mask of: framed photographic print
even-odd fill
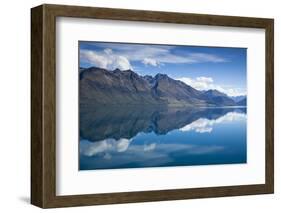
[[[44,208],[185,199],[274,193],[274,46],[273,19],[208,15],[147,11],[55,5],[42,5],[31,9],[31,74],[32,91],[31,192],[31,204]]]

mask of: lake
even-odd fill
[[[225,164],[239,164],[247,162],[247,150],[246,129],[247,113],[245,107],[207,108],[161,108],[135,107],[107,107],[103,106],[90,108],[86,107],[80,107],[80,121],[79,162],[79,170],[111,169],[157,167],[204,165]]]

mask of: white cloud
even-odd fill
[[[213,145],[215,146],[195,146],[192,150],[191,149],[189,153],[191,154],[198,155],[210,153],[212,153],[224,150],[224,147],[223,146],[219,146]]]
[[[119,68],[120,70],[124,70],[133,69],[129,61],[126,57],[122,56],[115,56],[112,65],[111,63],[108,67],[108,69],[114,70],[113,69]]]
[[[80,50],[80,59],[101,68],[107,68],[107,66],[109,63],[109,59],[104,55],[98,54],[94,51],[82,50]]]
[[[100,153],[104,153],[106,154],[111,151],[120,152],[125,152],[128,148],[132,140],[127,139],[123,138],[117,140],[110,138],[108,139],[107,139],[95,142],[91,142],[87,140],[84,140],[80,141],[80,153],[81,153],[86,156],[94,156]]]
[[[106,69],[113,70],[117,68],[121,70],[125,70],[132,69],[132,67],[129,60],[124,56],[115,54],[112,50],[113,49],[106,48],[108,49],[104,49],[104,51],[98,51],[84,50],[80,50],[80,60],[84,61],[88,63],[92,64],[92,66],[97,66],[97,67]]]
[[[117,141],[116,142],[116,148],[117,152],[123,152],[127,150],[129,146],[131,141],[127,139],[123,138],[122,138]]]
[[[154,59],[150,58],[143,58],[145,59],[141,62],[144,64],[147,65],[156,66],[154,67],[160,66],[160,63]]]
[[[210,77],[206,77],[202,76],[203,77],[197,77],[196,80],[199,81],[208,83],[212,83],[213,81],[214,80]]]
[[[183,132],[194,130],[196,132],[200,133],[211,132],[212,130],[212,126],[211,128],[209,124],[210,122],[209,120],[204,118],[201,118],[197,120],[181,128],[180,127],[180,131],[184,131]]]
[[[145,143],[144,148],[144,150],[145,152],[154,150],[156,147],[156,143],[152,143],[147,145]]]
[[[225,115],[220,117],[219,118],[210,120],[205,118],[201,118],[179,129],[179,130],[184,132],[188,131],[192,131],[192,130],[199,133],[209,133],[213,130],[213,126],[216,124],[223,123],[221,122],[226,122],[238,120],[242,120],[246,118],[246,114],[242,113],[234,112],[230,112]]]
[[[145,58],[150,60],[149,61],[154,63],[149,65],[155,66],[155,64],[167,63],[174,64],[186,64],[203,63],[210,62],[217,63],[226,62],[226,60],[218,56],[210,54],[202,53],[190,53],[183,55],[179,55],[171,53],[171,51],[164,49],[165,50],[161,51],[158,49],[149,49],[145,48],[144,50],[140,50],[136,53],[132,53],[132,56],[127,55],[130,59],[134,60],[134,59],[138,60],[142,60],[143,64],[147,64],[147,60],[145,60]]]
[[[218,56],[212,54],[202,53],[192,53],[188,55],[196,61],[205,62],[212,62],[216,63],[223,62],[227,62],[227,60]]]
[[[113,53],[112,49],[108,48],[104,49],[104,52],[108,55],[112,54]]]
[[[197,52],[199,53],[189,53],[179,54],[172,51],[175,47],[171,46],[160,45],[154,46],[156,45],[152,45],[130,44],[132,45],[116,44],[104,43],[98,44],[98,43],[93,46],[98,47],[105,50],[99,52],[95,51],[95,54],[102,56],[106,55],[108,56],[117,55],[125,57],[129,61],[139,61],[146,65],[154,66],[158,66],[162,64],[169,63],[173,64],[184,63],[188,64],[199,63],[204,63],[208,62],[217,63],[227,62],[226,59],[214,54],[203,53]],[[91,51],[89,50],[82,50],[85,51]],[[83,60],[88,58],[82,58]],[[96,59],[93,61],[96,62]],[[106,61],[109,59],[105,59]]]
[[[246,95],[246,92],[242,90],[239,89],[229,88],[226,89],[219,85],[214,83],[214,80],[210,77],[206,77],[202,76],[194,79],[186,77],[178,78],[175,80],[179,80],[194,88],[198,90],[207,90],[214,89],[226,94],[229,96],[235,96]]]
[[[177,80],[179,80],[191,86],[196,89],[200,90],[204,90],[213,89],[216,87],[213,83],[213,79],[209,77],[198,77],[195,79],[190,78],[186,77],[181,77],[183,78],[177,78]]]

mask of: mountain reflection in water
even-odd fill
[[[80,131],[79,156],[80,160],[79,164],[80,170],[105,169],[128,168],[158,167],[167,166],[181,166],[219,164],[242,163],[246,163],[246,108],[188,108],[184,109],[174,108],[108,107],[104,107],[80,108]]]

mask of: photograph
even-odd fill
[[[210,4],[210,10],[203,13],[173,10],[169,7],[162,9],[158,7],[165,4],[156,4],[151,9],[143,7],[104,7],[72,5],[42,4],[31,8],[29,27],[24,28],[30,31],[30,93],[30,167],[30,186],[28,190],[31,204],[41,208],[51,208],[148,202],[225,197],[265,194],[274,194],[274,122],[274,38],[275,20],[271,15],[247,14],[241,12],[222,15]]]
[[[114,169],[133,168],[209,165],[220,164],[238,164],[247,163],[247,85],[246,81],[247,69],[247,48],[189,46],[177,45],[117,43],[86,41],[79,41],[79,170]]]

